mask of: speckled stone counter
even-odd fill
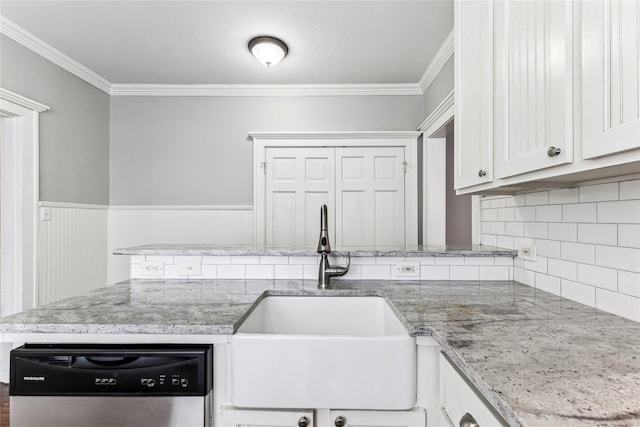
[[[142,255],[165,256],[317,256],[315,249],[262,248],[242,246],[235,247],[231,246],[218,247],[213,245],[203,244],[150,244],[126,248],[116,249],[112,252],[116,255]],[[517,251],[510,249],[500,248],[492,246],[480,245],[456,246],[449,245],[445,246],[416,246],[404,248],[384,248],[368,249],[355,247],[351,248],[343,248],[337,247],[332,250],[332,256],[346,256],[348,252],[352,257],[360,257],[385,256],[389,257],[446,256],[517,256]]]
[[[266,294],[276,294],[381,295],[389,300],[406,323],[408,330],[414,335],[432,335],[450,357],[512,426],[640,426],[640,324],[513,282],[401,281],[336,281],[331,291],[317,291],[315,282],[272,280],[268,281],[248,280],[157,281],[143,280],[101,288],[88,295],[69,299],[1,319],[0,333],[41,332],[53,333],[232,334],[257,299]]]

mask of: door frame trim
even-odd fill
[[[404,147],[407,166],[407,172],[405,178],[405,242],[408,247],[417,245],[418,237],[418,173],[417,140],[421,133],[417,131],[374,132],[312,132],[295,133],[271,132],[249,132],[250,139],[253,143],[254,186],[255,228],[254,233],[256,246],[261,247],[266,244],[266,202],[265,198],[266,178],[265,169],[266,163],[266,149],[280,147],[292,148],[297,147]]]

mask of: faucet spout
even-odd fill
[[[350,255],[348,252],[348,264],[346,267],[338,266],[331,266],[328,259],[328,254],[331,253],[331,249],[329,241],[328,222],[328,210],[327,205],[322,205],[320,215],[320,233],[317,251],[321,256],[319,267],[318,282],[318,289],[327,289],[330,285],[331,277],[337,277],[345,275],[348,271],[350,266]]]

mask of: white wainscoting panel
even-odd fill
[[[226,246],[255,245],[254,228],[254,211],[252,206],[111,206],[109,224],[109,272],[108,283],[115,283],[130,278],[129,256],[112,255],[113,249],[148,244],[173,243],[180,244],[199,243]]]
[[[38,306],[69,297],[84,294],[90,290],[106,285],[107,271],[107,246],[108,206],[40,202],[38,279]]]

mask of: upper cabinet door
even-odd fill
[[[582,2],[582,158],[589,159],[640,147],[640,72],[639,68],[640,46],[640,2],[631,0],[593,0]]]
[[[493,28],[493,2],[484,0],[472,1],[459,0],[454,3],[455,15],[455,113],[454,131],[455,147],[454,185],[456,190],[492,181],[493,177]]]
[[[496,1],[494,5],[495,49],[495,178],[503,178],[571,162],[573,145],[572,52],[572,1],[539,0],[535,1]]]

